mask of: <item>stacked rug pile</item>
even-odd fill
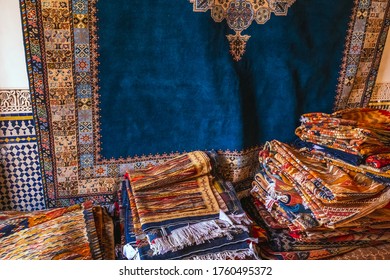
[[[356,108],[339,111],[332,114],[314,113],[304,114],[301,118],[301,125],[296,130],[296,135],[302,140],[296,143],[302,146],[306,146],[308,149],[321,151],[324,156],[330,161],[336,165],[349,168],[363,173],[367,173],[371,176],[378,175],[378,180],[385,178],[390,178],[390,112],[385,110],[372,109],[368,108]]]
[[[84,260],[93,259],[115,259],[113,222],[111,217],[107,212],[105,208],[98,206],[94,206],[89,202],[68,207],[29,212],[6,211],[0,213],[0,259],[7,260],[50,260],[54,259],[71,260],[80,259]]]
[[[252,249],[248,226],[251,222],[242,209],[232,184],[217,179],[213,174],[210,154],[203,152],[197,151],[181,155],[162,164],[145,169],[127,172],[122,189],[122,210],[124,222],[124,233],[125,239],[124,254],[127,259],[251,259],[257,258]]]
[[[259,154],[259,168],[252,184],[251,197],[242,200],[244,207],[254,220],[267,231],[268,241],[259,244],[259,251],[262,258],[275,259],[315,259],[328,258],[368,246],[387,246],[390,241],[390,193],[388,168],[389,164],[388,157],[390,138],[390,113],[386,111],[367,109],[349,109],[328,115],[320,113],[302,115],[302,124],[295,132],[300,138],[295,147],[274,140],[266,144]]]

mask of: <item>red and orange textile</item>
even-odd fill
[[[29,212],[10,211],[0,212],[0,259],[20,260],[41,260],[64,259],[68,260],[80,259],[84,260],[93,259],[113,259],[113,240],[113,231],[108,225],[112,223],[109,217],[104,215],[99,206],[93,206],[91,202],[84,203],[62,208]],[[96,229],[97,221],[100,226]]]
[[[385,153],[383,154],[378,154],[369,156],[365,161],[366,164],[375,168],[379,169],[383,171],[387,171],[390,170],[390,153]]]
[[[366,108],[355,108],[353,109],[347,109],[335,112],[331,114],[319,113],[309,113],[301,115],[301,125],[296,130],[296,134],[301,140],[306,141],[349,153],[366,157],[376,154],[390,152],[390,111]]]

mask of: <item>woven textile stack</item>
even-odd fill
[[[315,259],[328,258],[367,246],[375,246],[390,242],[390,194],[388,169],[389,165],[388,158],[390,134],[390,113],[386,111],[359,108],[341,111],[329,115],[320,113],[306,114],[301,117],[302,124],[295,132],[300,138],[295,147],[274,140],[266,144],[259,154],[259,168],[252,184],[251,197],[242,200],[244,207],[254,220],[267,231],[268,241],[259,244],[259,251],[262,258],[275,259]]]
[[[179,156],[162,164],[146,169],[128,172],[122,186],[122,211],[124,222],[125,245],[123,251],[126,259],[252,259],[256,257],[251,247],[248,226],[251,222],[242,209],[232,185],[228,183],[217,179],[212,173],[212,165],[208,154],[196,151]]]
[[[381,178],[390,178],[390,112],[385,110],[381,110],[366,108],[357,108],[339,111],[332,114],[314,113],[304,114],[301,118],[301,126],[296,129],[296,135],[302,140],[300,144],[309,148],[321,151],[328,160],[337,165],[347,167],[365,173],[376,175]]]

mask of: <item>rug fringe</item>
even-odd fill
[[[192,256],[187,259],[192,260],[238,260],[253,259],[258,260],[260,259],[257,255],[253,250],[247,249],[248,250],[236,251],[227,251],[215,253],[212,253],[204,255],[200,255]]]
[[[239,214],[231,214],[227,216],[233,221],[233,223],[236,227],[241,226],[245,226],[246,231],[248,231],[246,228],[246,226],[252,225],[253,223],[253,221],[248,217],[246,213],[243,213]]]
[[[171,231],[169,235],[154,239],[150,244],[150,248],[154,251],[154,255],[164,254],[170,251],[176,251],[184,248],[190,246],[202,244],[208,241],[213,239],[223,237],[227,237],[230,241],[233,237],[232,233],[244,230],[248,232],[248,229],[242,225],[236,226],[232,226],[227,222],[219,220],[209,220],[179,228]]]

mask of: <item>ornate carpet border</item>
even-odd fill
[[[349,27],[340,74],[334,108],[335,111],[347,108],[365,107],[369,105],[373,92],[376,78],[378,73],[379,67],[385,44],[390,23],[390,2],[386,0],[375,0],[373,1],[355,0],[355,6]]]

